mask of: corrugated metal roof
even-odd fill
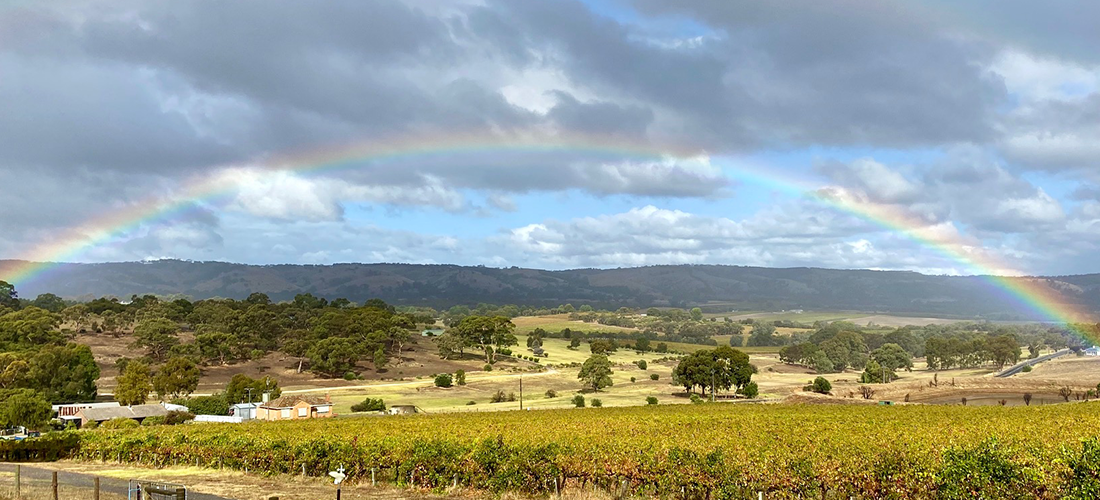
[[[139,419],[154,416],[163,416],[168,414],[168,410],[163,406],[159,404],[147,404],[127,407],[126,406],[102,408],[90,408],[81,410],[79,414],[83,415],[84,419],[95,421],[105,421],[117,418]]]
[[[269,402],[259,405],[264,408],[287,408],[292,407],[303,401],[313,406],[332,405],[325,397],[318,396],[298,395],[286,395]]]

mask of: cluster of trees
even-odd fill
[[[515,326],[507,316],[466,316],[443,334],[435,339],[441,356],[445,359],[451,359],[457,356],[461,357],[467,348],[475,347],[481,349],[488,363],[494,363],[494,346],[497,352],[511,346],[518,345],[518,340],[514,334]]]
[[[675,383],[684,387],[689,394],[697,387],[713,396],[719,390],[727,391],[734,389],[738,392],[745,393],[757,368],[749,362],[748,354],[728,346],[721,346],[712,350],[701,350],[684,357],[675,368],[672,375]],[[755,398],[755,385],[753,387],[748,395]]]
[[[1033,325],[1007,327],[982,323],[969,323],[920,327],[905,327],[883,332],[843,322],[817,325],[812,333],[791,335],[792,342],[780,350],[780,359],[786,363],[810,366],[820,373],[840,372],[850,368],[864,371],[863,382],[887,382],[895,378],[898,370],[911,370],[913,358],[925,357],[930,368],[938,370],[992,365],[999,368],[1018,362],[1023,356],[1022,348],[1027,345],[1029,357],[1037,357],[1041,350],[1080,347],[1080,341],[1070,330]]]
[[[161,364],[176,358],[185,358],[201,364],[220,364],[260,358],[277,349],[299,360],[299,371],[305,367],[322,376],[339,377],[353,371],[362,360],[369,360],[377,370],[383,368],[392,356],[398,356],[409,341],[417,324],[433,323],[435,318],[421,311],[399,312],[381,300],[370,300],[360,306],[346,299],[328,300],[301,293],[293,301],[275,304],[264,293],[254,293],[244,300],[214,299],[192,302],[185,299],[162,300],[154,296],[133,297],[127,305],[113,299],[101,299],[68,307],[59,314],[82,330],[118,332],[133,328],[132,348],[144,350],[148,364]],[[193,332],[193,342],[181,342],[179,334],[184,331]],[[104,330],[106,324],[117,331]]]

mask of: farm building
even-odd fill
[[[1084,355],[1087,356],[1100,356],[1100,347],[1094,347],[1091,347],[1084,350]]]
[[[418,408],[413,405],[392,405],[389,410],[389,414],[396,415],[415,414],[419,412]]]
[[[105,407],[95,408],[87,408],[79,410],[76,415],[79,419],[79,425],[83,426],[90,422],[95,422],[99,423],[111,420],[117,418],[123,418],[136,420],[140,422],[149,417],[166,415],[170,412],[166,407],[160,404],[145,404],[141,405]]]
[[[77,415],[79,411],[84,409],[101,408],[116,408],[121,405],[117,402],[103,402],[101,403],[81,403],[69,404],[53,405],[52,410],[63,423],[67,423],[71,422],[78,423],[81,418]]]
[[[240,417],[243,421],[251,420],[256,418],[257,410],[263,403],[240,403],[229,406],[229,416],[236,417]]]
[[[261,403],[256,410],[255,419],[272,421],[295,419],[324,418],[333,417],[331,398],[327,395],[324,397],[300,395],[287,395],[266,403]]]

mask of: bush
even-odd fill
[[[119,417],[120,418],[115,418],[102,423],[99,427],[102,429],[131,429],[140,427],[138,421],[131,419]]]
[[[507,401],[509,402],[513,402],[517,401],[517,397],[515,393],[516,392],[509,392],[507,397]]]
[[[503,390],[499,390],[490,398],[490,403],[499,403],[507,401],[507,397]]]
[[[643,370],[647,370],[648,365],[645,359],[642,360],[638,360],[636,363],[639,369]]]
[[[210,396],[200,396],[188,398],[179,398],[172,400],[172,404],[178,404],[187,407],[190,413],[198,415],[228,415],[229,411],[229,405],[223,394],[217,394]]]
[[[1028,373],[1026,372],[1031,372],[1033,369],[1031,365],[1026,365],[1022,368],[1022,372]]]
[[[656,381],[660,379],[659,375],[654,373],[655,374],[650,374],[650,379],[654,381]]]
[[[466,405],[470,406],[471,405],[475,405],[477,404],[476,401],[471,400],[466,403]]]
[[[452,387],[453,380],[451,374],[447,373],[448,374],[439,374],[435,376],[434,383],[436,387],[447,388]]]
[[[545,397],[548,398],[554,398],[558,397],[558,395],[556,391],[551,389],[545,392]]]
[[[704,403],[704,400],[697,394],[692,394],[691,393],[690,398],[691,403],[695,404],[699,404]]]
[[[633,375],[630,379],[631,383],[635,383],[636,381],[636,377],[633,377]]]
[[[597,398],[593,398],[590,403],[590,406],[594,408],[598,408],[602,407],[602,402],[601,400]]]
[[[462,386],[466,385],[466,374],[464,370],[460,369],[455,372],[454,377],[454,381],[456,385]]]
[[[756,382],[750,382],[740,391],[746,398],[753,399],[757,397],[759,393],[758,386]]]
[[[344,379],[349,381],[356,380],[358,377],[356,373],[351,371],[345,372],[345,373],[343,377]]]
[[[150,426],[165,425],[165,416],[152,416],[144,419],[139,425],[146,426]]]
[[[811,387],[812,392],[822,394],[826,394],[830,393],[831,389],[831,384],[826,378],[819,376],[815,378]]]
[[[352,412],[359,412],[382,411],[386,411],[386,406],[381,398],[376,399],[372,398],[366,398],[365,400],[352,406],[351,408]]]
[[[658,403],[658,399],[654,396],[647,396],[646,401],[647,405],[657,405]]]
[[[585,399],[583,395],[578,394],[571,399],[576,408],[581,408],[585,407]]]
[[[484,366],[482,371],[491,372],[493,368],[492,365],[487,363]]]
[[[179,411],[170,411],[164,418],[164,424],[169,425],[176,425],[185,423],[194,419],[195,415],[189,412]]]
[[[50,433],[37,438],[20,440],[21,441],[0,440],[0,461],[9,462],[36,461],[54,461],[70,457],[78,451],[80,446],[80,434],[72,432],[62,432],[60,433]],[[87,424],[84,428],[92,428]]]

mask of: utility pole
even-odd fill
[[[519,376],[519,406],[522,411],[523,408],[523,387],[522,372]]]
[[[247,401],[250,405],[251,401],[251,394],[252,388],[250,387],[245,389],[248,395],[248,401]]]

